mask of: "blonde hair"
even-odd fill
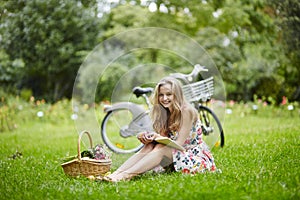
[[[166,136],[171,132],[176,131],[180,128],[182,121],[182,106],[186,104],[186,101],[183,94],[180,82],[177,80],[171,77],[166,77],[161,80],[156,86],[154,92],[152,96],[152,104],[153,106],[150,115],[152,119],[153,123],[153,127],[155,131],[161,134]],[[170,83],[171,87],[171,91],[174,96],[174,98],[172,106],[172,113],[167,109],[162,106],[159,101],[159,92],[161,86],[165,85]]]

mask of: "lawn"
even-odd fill
[[[299,157],[300,151],[300,122],[299,111],[295,110],[293,115],[283,108],[274,108],[262,109],[255,113],[251,111],[244,112],[242,107],[233,107],[231,114],[226,115],[224,126],[226,139],[224,148],[212,149],[217,167],[221,169],[223,173],[213,173],[199,174],[192,176],[179,173],[159,174],[147,173],[128,182],[122,182],[115,184],[91,181],[85,178],[70,178],[65,175],[60,165],[63,157],[76,154],[77,135],[73,121],[69,118],[70,114],[66,105],[62,103],[52,107],[48,106],[24,108],[22,112],[18,111],[15,117],[20,119],[14,121],[14,129],[0,131],[0,177],[1,199],[145,199],[300,199],[300,161]],[[116,169],[129,155],[112,154],[112,170]],[[36,112],[44,109],[44,116],[36,117]]]

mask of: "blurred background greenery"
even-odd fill
[[[212,58],[221,74],[224,81],[228,99],[239,101],[254,101],[253,97],[265,98],[272,103],[280,104],[283,96],[291,101],[300,101],[300,2],[296,0],[105,0],[75,0],[71,1],[53,0],[11,0],[0,2],[0,97],[8,94],[17,95],[27,100],[32,96],[38,99],[44,99],[48,102],[54,102],[66,98],[71,98],[73,85],[79,68],[85,57],[98,44],[120,32],[135,28],[150,27],[162,27],[174,30],[187,35],[202,45]],[[96,101],[111,100],[108,92],[115,83],[131,66],[135,66],[141,63],[159,63],[162,59],[175,69],[185,70],[186,64],[179,61],[154,48],[151,52],[138,51],[138,55],[114,62],[109,75],[100,79],[101,87]],[[122,45],[116,41],[111,51],[119,51]],[[155,42],[159,42],[159,35]]]

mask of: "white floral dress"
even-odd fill
[[[202,134],[201,123],[198,119],[193,126],[188,137],[185,142],[183,146],[186,150],[182,151],[175,149],[172,151],[173,155],[173,163],[175,170],[180,172],[187,173],[199,173],[208,171],[212,171],[212,172],[216,171],[216,167],[214,161],[214,159],[207,145],[202,138]],[[176,139],[173,135],[172,139]]]

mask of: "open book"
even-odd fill
[[[156,142],[167,145],[168,146],[179,150],[184,151],[185,149],[175,141],[170,139],[171,138],[165,137],[159,137],[155,139]]]

